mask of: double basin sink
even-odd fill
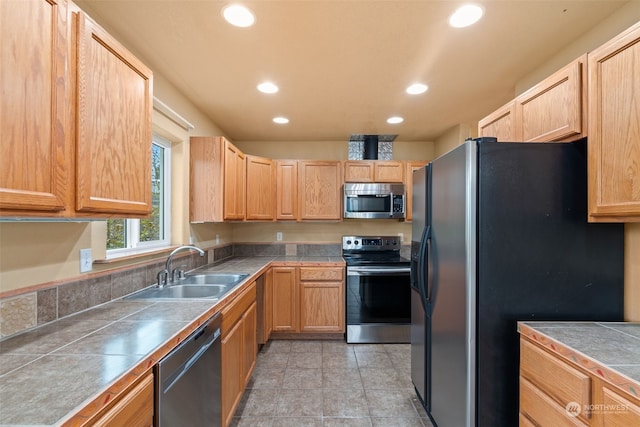
[[[187,275],[187,276],[161,288],[156,286],[144,289],[124,298],[126,299],[164,300],[185,299],[201,299],[214,300],[219,299],[227,293],[248,276],[248,274],[208,273],[202,274]]]

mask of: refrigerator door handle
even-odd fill
[[[425,270],[425,259],[430,256],[429,252],[430,230],[430,226],[426,226],[423,232],[419,251],[418,264],[418,283],[417,283],[423,305],[426,311],[428,307],[429,294],[427,289],[429,273],[427,270],[427,278],[424,274]],[[428,261],[426,265],[428,269],[430,265]]]

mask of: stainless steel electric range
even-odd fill
[[[346,338],[348,343],[410,343],[411,310],[410,260],[401,256],[401,241],[399,236],[343,236],[342,255],[346,262]]]

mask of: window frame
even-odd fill
[[[163,249],[171,246],[171,201],[172,195],[171,176],[171,151],[172,149],[170,141],[154,133],[152,136],[152,145],[157,145],[163,149],[163,179],[160,205],[162,206],[162,229],[163,239],[145,242],[140,240],[140,219],[136,218],[124,218],[125,224],[125,239],[126,248],[106,249],[106,258],[111,259],[116,258]]]

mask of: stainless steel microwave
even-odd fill
[[[405,218],[405,184],[375,183],[344,183],[344,218],[379,219],[400,219]]]

